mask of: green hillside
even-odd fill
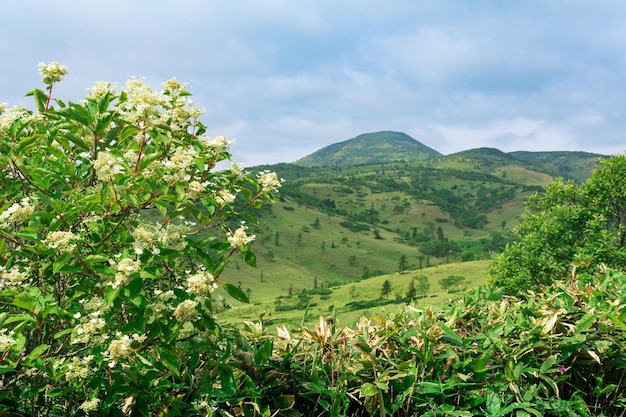
[[[574,179],[579,182],[582,182],[589,177],[591,171],[597,168],[599,159],[607,157],[603,155],[583,152],[569,152],[565,151],[551,152],[523,152],[510,152],[511,156],[527,163],[531,166],[560,177]]]
[[[252,247],[257,257],[257,268],[252,270],[239,261],[234,268],[227,268],[221,280],[238,286],[250,295],[252,306],[239,306],[236,317],[265,312],[281,320],[294,320],[302,315],[310,302],[317,304],[312,308],[319,315],[332,306],[339,312],[354,298],[346,297],[332,298],[352,288],[364,298],[380,298],[379,277],[399,275],[401,257],[405,259],[405,268],[418,274],[433,267],[461,263],[454,267],[462,270],[472,263],[486,267],[489,259],[510,241],[512,228],[519,223],[525,200],[552,182],[559,172],[549,173],[548,158],[524,154],[523,158],[491,148],[479,148],[444,156],[403,134],[380,132],[358,137],[323,149],[297,163],[255,167],[259,171],[267,169],[274,171],[285,180],[276,204],[258,211],[259,227],[250,226],[257,237]],[[566,166],[568,156],[572,157],[571,166],[577,166],[578,175],[590,175],[593,165],[584,161],[598,160],[594,154],[559,153],[558,157]],[[320,300],[321,294],[297,296],[305,291],[332,288],[326,300]],[[423,301],[438,302],[438,288],[434,283]],[[482,282],[481,274],[473,272],[467,282]],[[378,283],[367,291],[358,289],[368,287],[372,281]]]
[[[341,167],[398,162],[411,162],[420,161],[440,156],[440,153],[426,146],[407,135],[399,132],[384,131],[380,132],[363,134],[349,140],[331,145],[319,150],[314,153],[295,162],[296,165],[311,167],[315,166],[324,167]]]

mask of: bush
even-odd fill
[[[556,282],[539,295],[531,292],[515,297],[503,297],[502,292],[483,288],[440,310],[407,308],[403,311],[370,319],[362,318],[354,329],[337,327],[333,317],[321,318],[316,328],[306,328],[292,334],[284,327],[278,329],[278,336],[273,339],[276,355],[261,371],[256,367],[254,372],[269,375],[279,370],[290,370],[282,374],[281,387],[294,387],[291,392],[297,400],[289,407],[303,415],[335,416],[346,415],[443,416],[497,415],[554,416],[622,416],[626,411],[626,362],[624,358],[626,304],[620,301],[626,289],[626,275],[612,271],[604,271],[594,275],[582,275],[565,282]]]
[[[220,285],[237,300],[247,302],[247,295],[233,285],[220,283],[219,276],[233,255],[238,253],[247,264],[255,265],[255,258],[249,247],[255,236],[248,233],[246,222],[257,222],[250,209],[271,201],[281,182],[274,173],[264,171],[253,177],[235,165],[216,171],[217,164],[230,158],[227,139],[206,137],[199,110],[191,106],[187,89],[173,78],[158,92],[136,79],[130,80],[123,91],[116,93],[108,83],[97,83],[83,102],[65,102],[52,96],[54,86],[64,78],[68,69],[56,63],[39,66],[47,89],[30,91],[38,111],[0,107],[0,412],[53,416],[89,414],[104,415],[162,415],[174,409],[180,415],[204,415],[234,395],[234,369],[225,362],[225,352],[233,348],[213,318],[213,289]]]
[[[579,269],[594,270],[602,264],[621,269],[626,263],[626,190],[623,185],[626,174],[626,155],[617,155],[601,162],[601,167],[582,186],[559,180],[547,187],[544,194],[536,194],[527,200],[522,222],[515,230],[516,240],[495,258],[489,269],[492,283],[505,288],[511,294],[531,288],[537,290],[544,285],[548,285],[555,279],[560,279],[566,276],[573,264]]]

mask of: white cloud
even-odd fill
[[[106,80],[122,85],[132,76],[143,77],[154,87],[173,76],[191,85],[195,104],[208,110],[204,121],[212,134],[238,138],[233,150],[235,160],[246,160],[247,165],[296,160],[322,147],[369,131],[388,130],[403,131],[444,154],[488,145],[503,150],[583,150],[605,153],[621,152],[626,122],[626,6],[620,2],[468,2],[405,0],[364,4],[359,1],[304,0],[296,2],[285,0],[223,2],[215,0],[188,0],[182,3],[165,0],[60,0],[52,3],[41,0],[6,0],[0,20],[0,55],[11,58],[0,61],[0,101],[29,106],[31,101],[22,94],[39,85],[37,62],[55,60],[70,67],[70,75],[54,91],[65,99],[79,100],[95,80]]]

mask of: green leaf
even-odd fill
[[[497,393],[493,392],[489,392],[487,396],[486,406],[486,410],[489,415],[496,416],[500,416],[501,405],[501,401],[500,397]]]
[[[264,344],[258,349],[255,355],[255,360],[256,364],[262,364],[264,363],[271,357],[273,349],[273,344],[272,340],[266,340]]]
[[[115,288],[109,285],[105,290],[104,294],[104,298],[107,303],[107,304],[111,304],[119,295],[120,291],[120,287],[119,286]]]
[[[228,397],[234,397],[237,391],[236,381],[230,368],[220,367],[218,373],[219,373],[219,377],[221,384],[221,390],[224,394],[224,395]]]
[[[67,253],[65,253],[65,254],[59,257],[54,261],[53,266],[53,273],[59,273],[61,270],[67,263],[71,258],[71,254]]]
[[[130,298],[132,298],[139,294],[143,286],[143,281],[140,277],[129,282],[127,286],[125,288],[125,295],[126,295]]]
[[[365,397],[370,397],[375,395],[379,392],[378,388],[374,384],[367,382],[362,385],[360,392],[361,390],[361,394]]]
[[[14,235],[17,237],[22,239],[31,241],[35,242],[39,242],[41,240],[39,236],[36,231],[33,231],[24,229],[19,231]]]
[[[86,263],[92,265],[96,263],[109,262],[107,261],[111,258],[110,257],[105,255],[99,254],[94,254],[87,256],[85,259]]]
[[[540,368],[540,372],[545,373],[550,371],[553,366],[557,363],[557,359],[556,355],[551,355],[542,363]]]
[[[45,352],[49,349],[49,345],[45,344],[41,344],[33,349],[29,355],[27,359],[27,363],[31,363],[31,362],[39,357]]]
[[[45,111],[46,104],[48,100],[48,95],[47,97],[46,93],[39,89],[34,89],[25,94],[27,95],[25,96],[33,96],[35,101],[35,104],[40,113]]]
[[[157,348],[160,358],[159,358],[161,363],[176,376],[180,378],[179,369],[179,365],[177,356],[169,350],[162,348]]]
[[[419,384],[422,388],[418,391],[422,394],[426,394],[443,395],[443,392],[441,384],[432,382],[424,381]]]
[[[256,255],[251,251],[247,249],[248,250],[241,250],[240,253],[241,258],[243,259],[245,263],[249,265],[249,266],[256,267]]]
[[[615,316],[613,314],[607,313],[607,317],[617,326],[623,330],[626,330],[626,323]]]
[[[445,325],[441,324],[440,326],[443,333],[442,338],[452,344],[458,346],[463,346],[463,339],[451,329]]]
[[[137,353],[135,354],[140,361],[141,362],[145,365],[150,367],[154,367],[154,364],[141,355]]]
[[[245,303],[249,303],[249,300],[246,294],[236,286],[227,283],[223,285],[223,287],[229,295],[235,299],[236,300]]]
[[[74,329],[73,328],[69,328],[64,330],[63,330],[54,334],[54,339],[57,339],[62,337],[73,332]]]
[[[11,372],[15,370],[15,366],[0,366],[0,375]]]
[[[13,314],[8,317],[4,322],[5,325],[10,324],[16,322],[27,322],[25,321],[36,322],[35,317],[31,314],[24,313],[20,314]]]
[[[26,293],[20,293],[14,298],[13,305],[19,308],[21,308],[29,311],[33,310],[36,302],[35,298],[30,294]]]
[[[487,366],[489,362],[490,357],[488,352],[486,352],[478,358],[474,364],[474,372],[478,373],[482,373],[487,371],[488,370]]]
[[[596,319],[596,315],[592,313],[588,313],[580,319],[576,327],[576,332],[580,333],[586,331],[591,328],[591,327],[594,323]]]

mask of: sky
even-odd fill
[[[141,78],[156,90],[172,76],[189,85],[195,106],[205,109],[202,120],[210,137],[223,135],[235,141],[231,148],[234,162],[247,166],[295,161],[329,145],[366,133],[387,130],[403,132],[444,155],[480,147],[492,147],[505,151],[584,151],[608,155],[626,152],[626,2],[619,0],[513,0],[379,0],[3,0],[0,15],[0,102],[32,108],[32,98],[23,95],[33,88],[42,86],[37,63],[56,61],[69,67],[68,77],[55,88],[55,95],[66,101],[81,101],[95,81],[110,81],[121,89],[129,78]]]

